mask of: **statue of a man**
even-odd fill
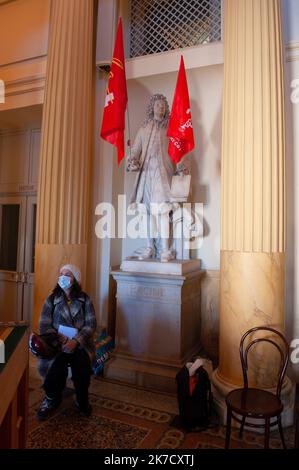
[[[136,137],[127,160],[127,171],[138,171],[130,203],[143,204],[145,207],[148,215],[147,226],[147,246],[140,252],[139,259],[148,259],[157,257],[157,240],[160,240],[160,256],[163,263],[175,258],[175,253],[171,246],[170,235],[170,213],[172,209],[171,198],[171,186],[172,178],[175,173],[186,173],[186,167],[182,163],[175,165],[170,158],[168,154],[168,139],[166,135],[169,117],[169,108],[167,100],[165,96],[161,94],[154,94],[150,99],[147,109],[146,119],[143,125],[139,130]]]

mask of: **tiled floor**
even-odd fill
[[[41,381],[36,369],[36,362],[33,357],[30,366],[30,411],[28,448],[86,448],[147,449],[151,448],[162,449],[196,449],[200,448],[219,449],[224,448],[225,427],[218,425],[216,416],[209,428],[204,431],[197,430],[187,431],[179,427],[176,417],[178,413],[177,396],[168,394],[158,393],[100,379],[92,378],[90,389],[90,401],[94,410],[90,418],[80,418],[76,412],[74,403],[72,380],[68,380],[65,398],[60,408],[46,422],[38,423],[36,419],[36,411],[43,396]],[[245,431],[243,438],[239,438],[237,429],[232,429],[231,448],[255,449],[263,447],[263,435]],[[294,439],[294,427],[285,429],[285,436],[288,448],[293,447]],[[271,433],[270,445],[273,448],[281,448],[279,433],[275,431]]]
[[[178,412],[177,399],[176,395],[158,393],[121,384],[100,379],[92,378],[90,387],[89,389],[90,393],[100,394],[103,397],[110,399],[121,400],[125,402],[158,410],[167,412],[176,415]],[[42,392],[38,390],[42,383],[36,367],[36,360],[33,356],[30,361],[30,382],[32,391],[30,399],[31,404],[35,401],[37,396],[41,396]],[[68,380],[67,385],[69,388],[73,388],[72,380]]]

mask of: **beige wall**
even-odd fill
[[[96,237],[95,232],[95,225],[99,217],[95,213],[96,206],[101,202],[108,202],[117,207],[117,198],[118,194],[123,194],[124,178],[123,166],[118,167],[117,162],[117,158],[113,146],[109,144],[99,137],[99,130],[101,126],[103,106],[106,92],[107,80],[107,76],[103,73],[96,75],[95,88],[95,117],[94,150],[91,173],[92,177],[91,185],[92,187],[91,194],[90,223],[88,236],[87,287],[94,301],[97,314],[98,321],[101,326],[107,326],[108,322],[108,312],[111,308],[112,299],[111,286],[110,267],[119,264],[122,258],[122,247],[121,240],[117,239],[112,240],[106,239],[101,240]]]
[[[47,53],[49,11],[50,0],[17,0],[0,6],[0,42],[1,46],[0,51],[0,65],[9,64],[9,63],[31,59],[43,55]]]
[[[299,287],[298,283],[299,275],[299,188],[299,105],[299,88],[297,83],[297,91],[295,96],[295,88],[291,87],[292,82],[299,79],[299,42],[288,43],[286,54],[286,116],[287,124],[286,147],[287,209],[287,234],[286,257],[286,329],[289,340],[295,339],[299,339]],[[299,364],[291,366],[297,381],[299,377]]]
[[[0,132],[0,191],[2,194],[13,193],[33,192],[37,190],[38,165],[40,145],[40,129],[31,129],[27,128],[26,130],[12,130],[4,132]]]
[[[216,364],[218,361],[219,343],[219,298],[220,278],[220,274],[219,270],[206,270],[206,271],[202,279],[201,288],[201,342],[203,347],[206,352]]]

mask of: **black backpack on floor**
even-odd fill
[[[185,366],[176,374],[177,389],[180,423],[182,427],[188,428],[201,427],[206,428],[210,421],[212,406],[212,400],[211,385],[207,371],[201,366],[195,371],[197,381],[191,396],[190,393],[189,380],[190,380],[188,368]]]

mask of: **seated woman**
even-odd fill
[[[60,404],[68,373],[68,366],[70,366],[77,399],[76,404],[79,411],[86,416],[90,416],[91,410],[88,397],[88,389],[90,384],[91,366],[91,358],[94,352],[93,338],[96,327],[96,322],[94,308],[92,302],[86,293],[82,291],[80,283],[81,279],[80,269],[74,265],[68,264],[61,267],[58,282],[53,291],[46,300],[42,310],[39,325],[39,334],[50,333],[58,333],[62,346],[62,351],[51,360],[39,359],[38,369],[44,380],[43,388],[46,394],[37,413],[37,418],[41,420],[46,419]],[[69,331],[60,327],[70,327],[74,330],[69,330],[73,334],[60,333],[61,329]]]

